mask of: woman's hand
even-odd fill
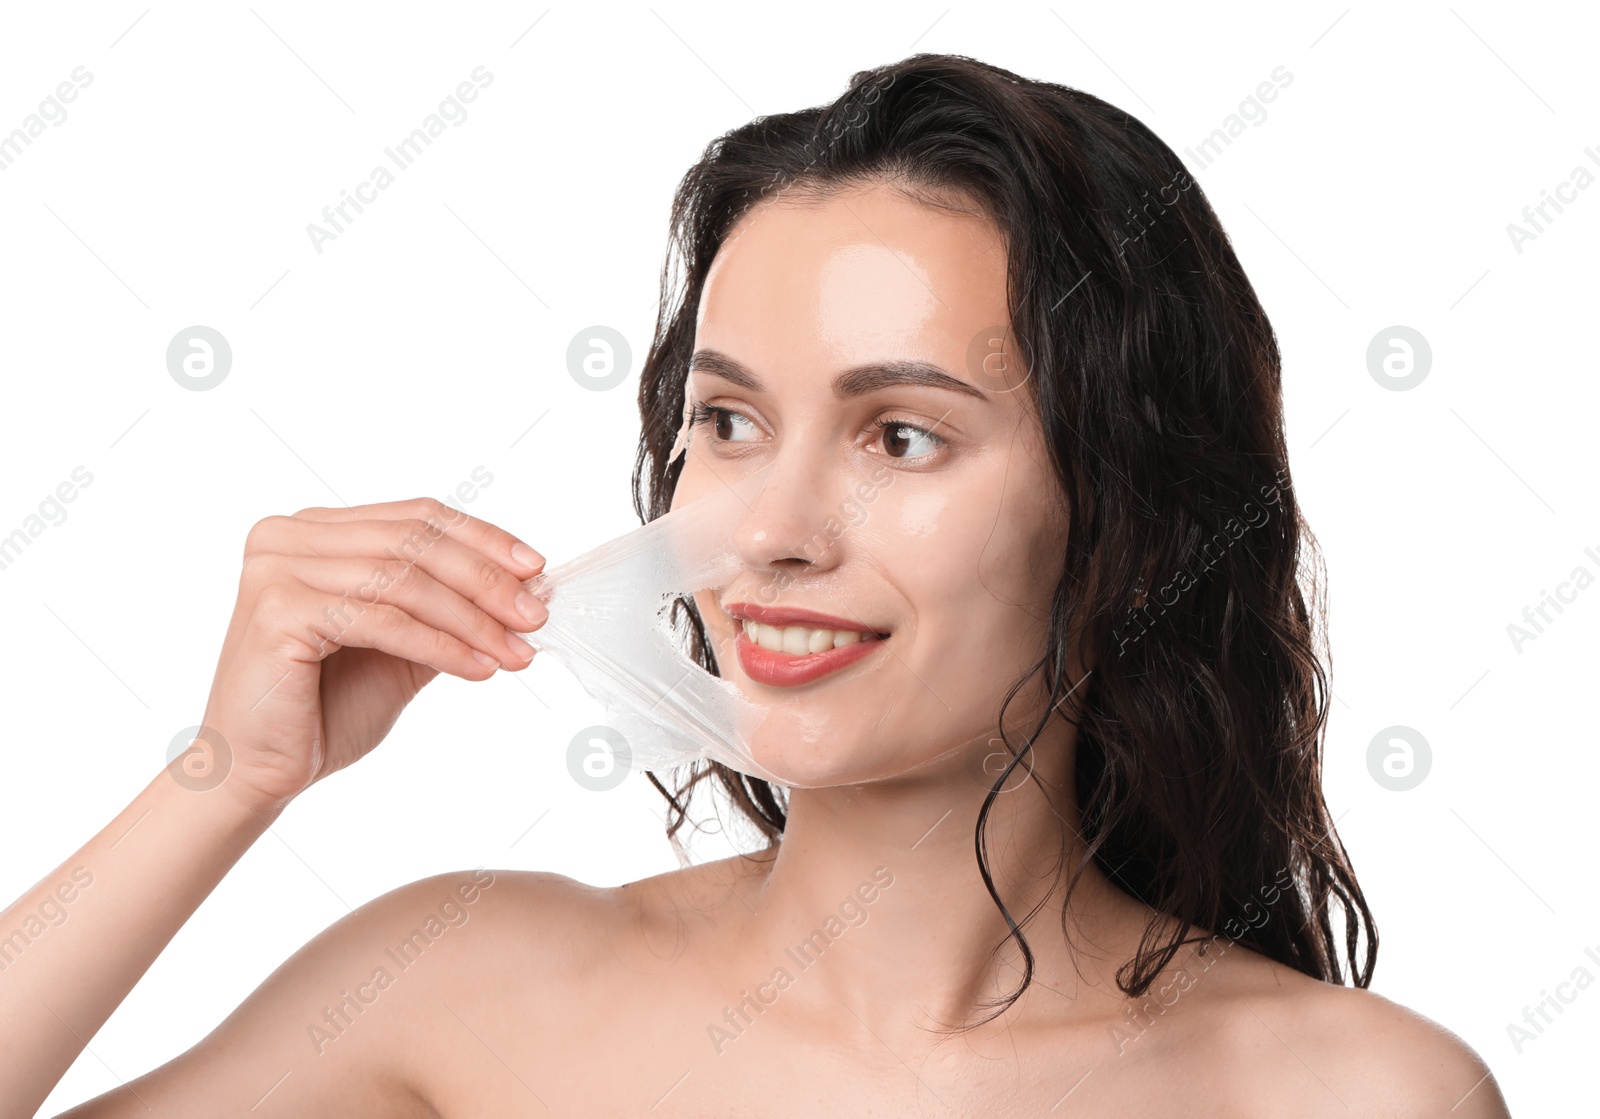
[[[277,805],[368,753],[386,735],[407,703],[440,671],[471,680],[485,680],[499,668],[523,669],[534,651],[511,631],[529,632],[545,622],[548,612],[521,584],[543,568],[543,558],[508,533],[431,498],[344,508],[314,508],[258,521],[247,538],[236,608],[226,633],[203,722],[226,743],[226,753],[202,734],[191,759],[256,808]]]

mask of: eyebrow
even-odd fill
[[[978,388],[953,376],[931,363],[913,360],[893,360],[861,364],[846,370],[835,378],[832,385],[835,396],[846,398],[863,395],[885,388],[900,385],[940,388],[987,400],[987,396]],[[690,370],[709,373],[751,391],[763,391],[762,382],[746,367],[734,359],[714,349],[703,348],[695,351],[690,362]]]

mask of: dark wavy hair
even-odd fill
[[[1090,860],[1155,913],[1116,981],[1124,994],[1140,998],[1184,944],[1211,939],[1187,930],[1239,924],[1238,942],[1312,977],[1344,983],[1334,908],[1342,909],[1343,947],[1355,986],[1368,986],[1377,954],[1376,928],[1320,789],[1327,696],[1321,559],[1289,486],[1276,335],[1214,211],[1173,151],[1129,113],[1071,87],[1030,79],[963,56],[923,54],[854,75],[846,92],[830,105],[758,118],[715,139],[681,181],[673,205],[660,311],[638,391],[643,428],[633,476],[634,508],[643,521],[667,512],[683,459],[671,462],[704,280],[726,234],[751,204],[791,187],[813,196],[856,185],[894,183],[918,197],[975,199],[1007,242],[1010,330],[1069,510],[1069,537],[1053,599],[1046,650],[1004,701],[1042,672],[1051,706],[1011,756],[982,805],[974,843],[981,874],[1025,960],[1021,982],[984,1021],[1003,1011],[1032,982],[1034,959],[1021,926],[997,893],[986,862],[985,829],[994,800],[1018,766],[1031,775],[1029,752],[1057,704],[1070,695],[1076,724],[1075,789],[1088,854],[1067,882],[1068,898]],[[675,838],[696,787],[709,778],[770,844],[781,841],[788,806],[785,791],[717,763],[680,768],[675,789],[649,777],[668,802],[668,838]],[[691,654],[711,673],[717,669],[691,598],[679,599]],[[1273,919],[1238,923],[1269,892]],[[1072,663],[1094,664],[1084,678],[1068,679]]]

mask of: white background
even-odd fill
[[[252,522],[306,506],[446,495],[480,465],[494,476],[469,511],[511,529],[556,563],[636,525],[626,489],[637,435],[636,370],[652,326],[672,188],[711,138],[754,117],[831,101],[855,71],[922,51],[955,52],[1086,90],[1129,110],[1180,152],[1199,143],[1280,65],[1294,75],[1265,117],[1195,175],[1223,221],[1279,333],[1294,483],[1328,560],[1334,676],[1325,789],[1382,933],[1374,989],[1457,1031],[1491,1063],[1516,1114],[1555,1114],[1600,1042],[1600,989],[1589,989],[1518,1056],[1505,1028],[1600,948],[1593,821],[1600,769],[1584,686],[1595,678],[1600,587],[1590,588],[1518,652],[1506,627],[1580,565],[1600,576],[1595,480],[1594,268],[1600,185],[1589,187],[1518,254],[1505,229],[1600,150],[1592,50],[1600,25],[1580,7],[1321,6],[1136,9],[910,5],[613,8],[514,4],[411,12],[265,1],[241,5],[8,5],[0,17],[0,132],[14,128],[79,65],[94,81],[0,176],[1,536],[82,465],[94,481],[0,578],[6,730],[0,804],[0,902],[19,895],[112,818],[156,772],[175,733],[199,721]],[[202,1037],[287,955],[350,908],[425,874],[480,865],[543,869],[606,885],[673,868],[656,794],[637,773],[613,793],[585,792],[566,774],[566,743],[599,713],[553,661],[476,686],[444,676],[422,694],[380,750],[295,803],[188,923],[49,1100],[48,1115],[160,1064]],[[479,65],[494,75],[469,112],[319,255],[304,230]],[[635,374],[609,393],[579,387],[564,367],[569,341],[595,323],[616,327],[634,344]],[[196,323],[222,331],[234,350],[228,379],[204,393],[179,387],[164,366],[169,340]],[[1367,344],[1395,324],[1421,331],[1433,348],[1431,373],[1412,391],[1388,391],[1368,375]],[[1383,789],[1367,771],[1368,742],[1395,723],[1417,729],[1432,747],[1432,770],[1408,793]]]

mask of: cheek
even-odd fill
[[[722,675],[727,675],[726,665],[732,661],[732,651],[729,644],[735,635],[719,605],[714,591],[701,590],[694,592],[693,596],[711,652],[718,665]]]
[[[669,507],[669,511],[678,509],[696,500],[706,493],[706,482],[702,477],[705,472],[698,464],[694,456],[689,455],[688,460],[684,465],[674,489]]]
[[[908,486],[886,502],[882,517],[874,516],[872,549],[908,604],[913,618],[914,656],[942,679],[1007,684],[1034,662],[1041,650],[1065,538],[1049,507],[1019,484],[1002,498],[998,486],[911,492]]]

